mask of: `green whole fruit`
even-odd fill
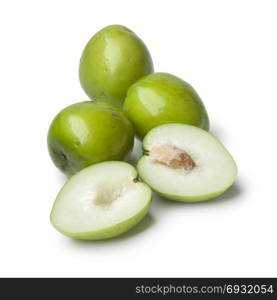
[[[80,82],[87,95],[92,99],[109,102],[118,106],[122,106],[124,100],[129,87],[140,78],[153,72],[153,65],[151,57],[147,48],[141,39],[133,32],[124,26],[116,25],[111,25],[101,30],[92,37],[86,46],[81,57],[79,71]]]
[[[129,88],[123,108],[128,118],[132,121],[137,135],[142,138],[153,128],[160,125],[170,123],[182,123],[196,126],[209,131],[209,119],[205,108],[200,98],[192,87],[187,83],[181,79],[173,75],[166,73],[154,73],[140,79]]]
[[[127,119],[119,108],[107,103],[91,101],[86,101],[71,105],[62,110],[54,119],[51,124],[48,133],[48,145],[49,153],[55,165],[64,173],[69,176],[88,166],[99,162],[111,160],[123,160],[133,146],[134,140],[134,132],[131,122]]]

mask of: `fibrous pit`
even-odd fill
[[[173,169],[182,169],[186,171],[190,171],[196,167],[196,164],[190,155],[185,151],[176,147],[177,146],[171,145],[160,145],[155,147],[151,150],[151,154],[152,160],[156,163],[158,163]]]
[[[125,180],[120,179],[120,180],[103,185],[99,186],[99,190],[98,191],[93,198],[93,204],[99,206],[105,207],[109,207],[113,202],[122,197],[131,190],[135,188],[135,183],[134,181],[130,181],[130,179],[123,179]]]

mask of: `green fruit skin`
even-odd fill
[[[166,73],[154,73],[140,79],[129,88],[123,109],[128,117],[133,123],[136,133],[141,139],[153,128],[160,125],[170,123],[182,123],[196,126],[208,131],[209,129],[209,119],[205,108],[200,98],[192,87],[187,83],[181,79],[173,75]]]
[[[110,104],[101,102],[89,101],[84,101],[69,106],[64,109],[55,117],[50,126],[47,139],[49,153],[55,165],[64,173],[69,176],[90,165],[100,162],[110,160],[123,160],[132,148],[134,141],[134,132],[131,122],[126,118],[121,110]]]
[[[92,37],[86,46],[81,57],[79,71],[79,76],[81,85],[89,97],[92,99],[108,102],[121,107],[126,96],[127,91],[130,86],[140,78],[153,72],[153,63],[149,52],[142,40],[126,27],[119,25],[111,25],[101,30]]]
[[[76,232],[74,233],[70,232],[66,232],[56,227],[55,224],[52,219],[52,214],[51,212],[50,219],[51,223],[58,231],[64,235],[75,239],[86,240],[101,240],[106,239],[113,238],[120,235],[129,230],[141,221],[146,215],[147,214],[152,201],[151,193],[151,189],[147,186],[148,187],[150,192],[149,194],[149,198],[146,205],[143,208],[139,213],[124,221],[113,226],[99,230],[95,231],[87,232]],[[144,182],[139,184],[144,184],[145,186]]]
[[[231,185],[224,189],[220,191],[210,194],[198,196],[191,197],[185,196],[182,197],[182,196],[171,195],[160,193],[158,191],[154,191],[158,194],[163,197],[168,199],[177,201],[182,202],[201,202],[216,198],[217,197],[219,196],[229,189],[233,184],[233,182]]]

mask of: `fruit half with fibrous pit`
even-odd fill
[[[197,201],[207,200],[218,196],[228,189],[235,181],[237,174],[237,167],[232,157],[225,147],[214,137],[206,131],[191,125],[179,124],[165,124],[152,129],[146,136],[143,141],[143,147],[145,155],[140,159],[137,166],[140,177],[155,191],[159,194],[169,199],[183,201],[188,201],[192,202]]]
[[[95,240],[111,238],[119,235],[128,230],[141,221],[148,211],[151,201],[151,190],[146,184],[139,181],[136,169],[131,165],[125,162],[113,161],[96,164],[86,168],[71,177],[65,184],[58,195],[52,209],[50,219],[52,224],[58,231],[67,236],[78,239]]]

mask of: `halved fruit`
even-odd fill
[[[94,240],[110,238],[118,235],[128,230],[140,221],[146,215],[151,202],[151,189],[145,184],[138,181],[136,168],[125,162],[111,161],[97,164],[86,168],[76,174],[67,181],[59,193],[53,206],[50,218],[53,225],[56,229],[65,235],[78,239]]]
[[[216,197],[224,192],[234,183],[237,173],[237,168],[235,163],[229,152],[226,149],[218,140],[206,131],[193,126],[182,124],[165,124],[152,129],[145,137],[143,141],[143,146],[145,155],[140,159],[137,166],[140,177],[154,190],[159,194],[169,199],[183,201],[201,201]]]

